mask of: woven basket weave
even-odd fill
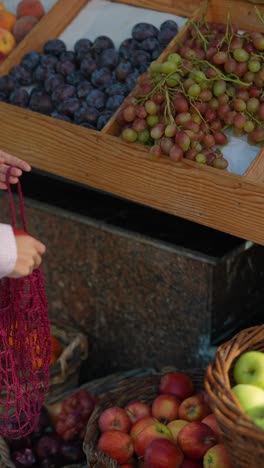
[[[58,338],[64,349],[62,353],[56,362],[50,366],[50,387],[48,396],[47,396],[46,401],[55,396],[76,388],[79,382],[79,376],[81,364],[88,356],[88,341],[86,336],[79,332],[70,330],[60,324],[59,328],[56,324],[51,324],[51,334]]]
[[[205,386],[210,398],[213,412],[223,433],[222,437],[225,445],[229,452],[234,468],[247,468],[264,467],[264,431],[257,427],[245,414],[239,402],[231,390],[231,388],[234,384],[232,377],[232,373],[235,360],[243,353],[250,350],[255,350],[264,351],[264,325],[253,327],[246,329],[237,334],[230,340],[218,347],[215,358],[206,371]]]
[[[129,402],[139,400],[151,403],[158,394],[158,388],[161,375],[168,372],[172,372],[176,370],[175,368],[166,368],[154,375],[142,377],[129,378],[118,384],[111,390],[99,397],[98,404],[88,422],[83,448],[87,458],[87,468],[118,468],[120,465],[115,461],[101,451],[97,449],[97,444],[100,434],[98,427],[98,420],[101,413],[104,409],[110,406],[118,406],[122,407]],[[188,374],[192,379],[196,388],[199,389],[203,388],[204,380],[204,371],[198,370],[188,370]]]
[[[52,404],[63,400],[67,397],[80,389],[85,389],[90,392],[94,394],[99,395],[108,391],[112,389],[116,385],[129,378],[142,377],[148,375],[156,374],[156,370],[152,368],[140,368],[138,369],[133,369],[128,371],[115,373],[106,376],[89,382],[85,384],[78,388],[72,389],[56,395],[55,394],[51,395],[47,403],[52,405]],[[15,464],[11,461],[9,449],[4,439],[0,437],[0,468],[15,468]],[[73,465],[69,465],[63,468],[87,468],[81,464],[75,464]]]

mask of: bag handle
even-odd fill
[[[23,227],[24,232],[19,231],[16,227],[16,216],[15,207],[12,190],[11,191],[10,177],[13,166],[9,166],[6,173],[6,183],[8,192],[10,209],[12,226],[16,234],[23,234],[28,232],[27,229],[26,219],[25,214],[25,209],[22,190],[20,181],[18,179],[17,187],[18,191],[19,203],[20,215]]]

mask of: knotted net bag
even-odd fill
[[[0,435],[12,439],[18,439],[27,435],[34,430],[39,418],[41,407],[49,388],[49,367],[51,350],[50,335],[50,326],[48,316],[48,304],[45,292],[43,272],[38,268],[26,277],[14,279],[6,278],[0,280]],[[7,182],[13,230],[14,228],[16,234],[26,234],[27,230],[22,191],[18,182],[18,189],[20,213],[23,227],[23,231],[17,230],[14,203],[10,186],[8,182],[11,168],[10,167],[7,176]]]

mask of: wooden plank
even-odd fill
[[[249,181],[255,182],[259,184],[263,184],[264,182],[264,147],[263,149],[258,155],[245,172],[243,176]]]
[[[242,177],[208,167],[201,167],[189,161],[174,163],[167,159],[156,161],[150,159],[146,148],[124,143],[121,139],[60,121],[26,110],[0,103],[1,148],[27,160],[36,168],[113,194],[220,230],[264,245],[264,187],[247,181]]]
[[[189,17],[192,16],[195,10],[202,2],[198,0],[187,0],[183,1],[167,0],[110,0],[113,2],[119,3],[123,3],[128,5],[133,6],[149,9],[170,13],[180,16],[185,16]]]
[[[209,5],[208,12],[206,18],[209,22],[213,22],[226,23],[227,13],[229,12],[231,20],[239,29],[243,30],[263,32],[264,27],[262,22],[260,21],[255,12],[253,4],[245,1],[239,0],[234,1],[232,0],[222,0],[221,2],[218,0],[209,0]],[[264,6],[259,4],[256,5],[261,13],[264,14]]]
[[[87,4],[89,0],[58,0],[51,10],[47,13],[24,39],[18,45],[1,65],[0,68],[0,76],[5,75],[14,66],[19,64],[26,53],[32,50],[41,52],[45,43],[49,40],[59,36],[71,22],[83,7]]]

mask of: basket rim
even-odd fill
[[[218,419],[226,424],[234,424],[236,432],[241,435],[250,436],[259,442],[264,443],[264,431],[254,423],[252,419],[248,417],[238,399],[232,390],[232,386],[230,378],[230,373],[232,370],[232,366],[236,359],[244,352],[255,347],[264,351],[264,324],[247,328],[239,332],[232,338],[220,345],[217,350],[213,361],[208,365],[205,375],[205,388],[212,403],[212,409]]]
[[[195,384],[199,389],[199,384],[203,384],[204,382],[205,369],[190,369],[184,370],[171,367],[159,369],[155,374],[146,376],[132,377],[128,378],[121,382],[115,387],[99,396],[98,403],[95,407],[93,412],[88,421],[83,444],[83,449],[87,457],[89,453],[92,453],[99,457],[102,463],[107,463],[104,465],[108,468],[119,468],[120,466],[117,461],[106,455],[95,446],[98,438],[98,427],[97,422],[101,412],[107,407],[116,402],[116,398],[120,393],[123,397],[125,391],[125,387],[129,388],[131,386],[135,385],[135,387],[139,386],[142,390],[142,392],[147,394],[147,390],[158,395],[158,386],[161,376],[162,376],[170,372],[183,372],[191,376],[195,383],[195,378],[199,382]],[[135,401],[135,397],[127,399],[129,401]],[[144,397],[139,396],[140,401],[144,401]],[[145,385],[142,387],[141,382],[145,382]],[[88,468],[90,465],[87,458]]]

